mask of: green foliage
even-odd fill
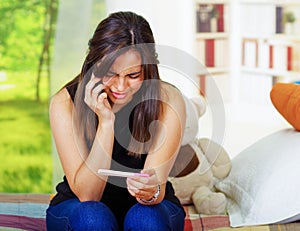
[[[20,72],[3,72],[3,75],[4,81],[0,81],[0,84],[2,84],[2,88],[4,88],[8,87],[10,89],[4,90],[0,90],[0,102],[2,102],[14,100],[35,100],[35,86],[36,72],[34,71],[24,71]],[[47,81],[49,81],[47,79],[43,79],[41,83],[41,95],[42,101],[48,100],[49,94],[49,86]],[[1,71],[0,73],[0,80],[1,78]]]
[[[52,192],[52,170],[51,139],[48,112],[48,105],[49,89],[48,78],[41,78],[40,87],[40,101],[36,102],[37,73],[39,61],[43,46],[45,29],[45,20],[50,20],[48,15],[46,19],[46,10],[49,6],[51,0],[32,0],[28,1],[20,0],[0,0],[0,13],[1,17],[0,30],[0,135],[0,156],[1,160],[0,165],[0,192],[34,192],[47,193]]]
[[[210,14],[211,18],[215,18],[218,19],[219,15],[216,5],[212,5],[212,11],[211,9]]]
[[[296,18],[293,12],[286,12],[284,15],[283,19],[284,23],[294,23],[296,20]]]
[[[1,179],[0,184],[0,188],[1,192],[26,193],[51,193],[52,187],[52,177],[51,173],[52,169],[51,159],[49,155],[42,157],[42,155],[38,158],[33,156],[27,155],[21,155],[17,153],[15,154],[11,154],[7,156],[1,157],[2,159],[0,165],[1,169],[0,174]]]
[[[40,192],[48,193],[52,191],[52,168],[51,139],[49,121],[48,115],[47,84],[43,83],[44,94],[42,102],[38,102],[34,100],[34,74],[30,72],[7,72],[6,75],[2,75],[2,80],[0,83],[0,109],[0,156],[1,160],[0,165],[0,192]]]
[[[45,18],[45,9],[47,0],[33,0],[29,1],[17,0],[0,0],[0,13],[1,17],[0,30],[0,70],[36,70],[37,68],[39,56],[41,50],[43,37],[43,26]]]

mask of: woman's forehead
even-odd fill
[[[137,71],[135,70],[141,69],[142,61],[142,59],[140,53],[134,50],[130,50],[118,56],[113,63],[110,69],[110,71],[112,71],[116,73],[119,73],[125,71]]]

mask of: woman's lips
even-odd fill
[[[117,99],[121,99],[125,98],[127,94],[126,93],[122,93],[112,92],[112,95]]]

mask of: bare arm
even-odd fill
[[[152,175],[148,178],[142,177],[135,177],[137,178],[127,180],[129,191],[132,195],[136,197],[140,203],[147,204],[154,204],[159,203],[163,200],[165,193],[165,184],[166,182],[172,167],[175,161],[180,147],[185,125],[186,114],[184,101],[180,92],[172,86],[166,86],[163,88],[165,97],[163,95],[163,113],[159,121],[159,130],[155,137],[154,142],[148,155],[145,164],[143,172]],[[161,185],[161,191],[158,199],[151,203],[145,203],[138,198],[141,198],[147,200],[151,199],[157,190],[157,184]]]
[[[50,106],[50,122],[53,135],[60,160],[69,184],[72,190],[81,201],[93,200],[97,200],[101,199],[106,183],[106,177],[100,178],[97,174],[98,168],[110,168],[114,133],[113,130],[113,118],[110,120],[102,120],[97,129],[96,136],[90,152],[88,152],[85,142],[82,136],[79,135],[74,126],[73,115],[74,105],[66,89],[65,88],[52,98]]]

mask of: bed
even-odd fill
[[[227,215],[203,215],[197,213],[192,205],[184,205],[187,215],[185,219],[185,231],[204,231],[208,230],[225,231],[300,231],[300,183],[299,179],[300,147],[300,85],[290,84],[276,84],[271,93],[271,98],[275,107],[292,126],[291,128],[280,130],[261,139],[244,150],[232,159],[232,168],[229,176],[216,184],[217,189],[225,194],[228,199],[227,210]],[[45,211],[52,195],[47,194],[10,194],[0,193],[0,231],[7,230],[32,230],[41,231],[46,230],[45,225]]]
[[[47,194],[18,194],[0,193],[0,231],[18,230],[39,231],[46,231],[45,222],[45,211],[48,205],[51,195]],[[194,207],[191,205],[186,205],[185,208],[187,215],[185,219],[185,231],[204,231],[208,230],[225,231],[229,230],[244,231],[283,231],[300,230],[300,222],[296,222],[285,224],[275,225],[250,226],[234,228],[230,227],[229,218],[227,215],[207,216],[196,213]]]

